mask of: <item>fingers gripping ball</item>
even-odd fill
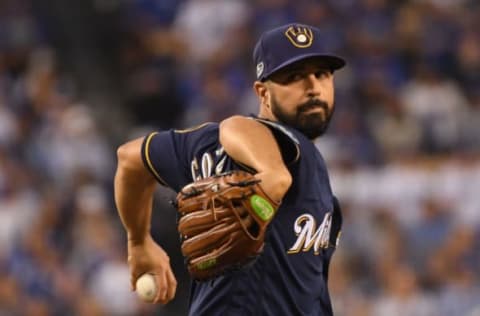
[[[197,181],[185,186],[177,196],[177,205],[179,213],[178,229],[180,234],[182,245],[182,252],[186,260],[189,271],[192,277],[198,280],[206,280],[224,273],[228,270],[240,268],[254,259],[260,254],[263,248],[266,229],[276,212],[278,205],[267,196],[259,184],[260,181],[248,172],[237,170]]]
[[[142,275],[137,279],[136,284],[136,292],[140,299],[146,302],[153,302],[157,294],[158,289],[156,284],[155,277],[151,274],[146,273]]]

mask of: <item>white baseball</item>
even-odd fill
[[[154,276],[151,274],[146,273],[142,275],[137,279],[136,284],[136,291],[139,298],[146,302],[152,302],[154,299],[157,293],[157,288]]]

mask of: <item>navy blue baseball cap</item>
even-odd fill
[[[278,27],[263,33],[254,48],[253,57],[256,68],[256,74],[257,80],[264,81],[273,73],[293,63],[306,58],[317,57],[325,61],[327,65],[333,70],[341,69],[346,63],[343,59],[326,51],[321,39],[321,33],[318,28],[303,24],[293,23]]]

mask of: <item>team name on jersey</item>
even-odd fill
[[[203,153],[199,162],[196,156],[191,162],[191,171],[192,179],[195,181],[212,176],[213,175],[218,175],[224,172],[224,168],[227,156],[222,146],[212,153],[208,152]]]
[[[288,251],[289,254],[299,253],[301,251],[305,252],[310,251],[313,247],[314,254],[318,255],[321,249],[326,249],[331,246],[330,243],[330,238],[332,223],[332,213],[330,212],[325,215],[321,224],[317,228],[317,221],[311,214],[305,213],[296,218],[294,225],[294,231],[297,237],[295,242]]]

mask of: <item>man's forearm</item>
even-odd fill
[[[115,201],[119,215],[128,235],[128,239],[135,242],[141,242],[149,235],[150,231],[152,205],[154,192],[156,185],[156,181],[148,172],[144,167],[140,157],[140,151],[141,141],[137,140],[122,146],[118,151],[118,165],[114,181]]]
[[[256,170],[258,172],[255,176],[262,181],[261,186],[270,198],[276,201],[280,201],[288,190],[292,182],[291,176],[283,161],[279,147],[272,133],[267,127],[262,124],[250,119],[238,116],[234,116],[222,122],[220,126],[220,141],[228,155],[235,160]]]

